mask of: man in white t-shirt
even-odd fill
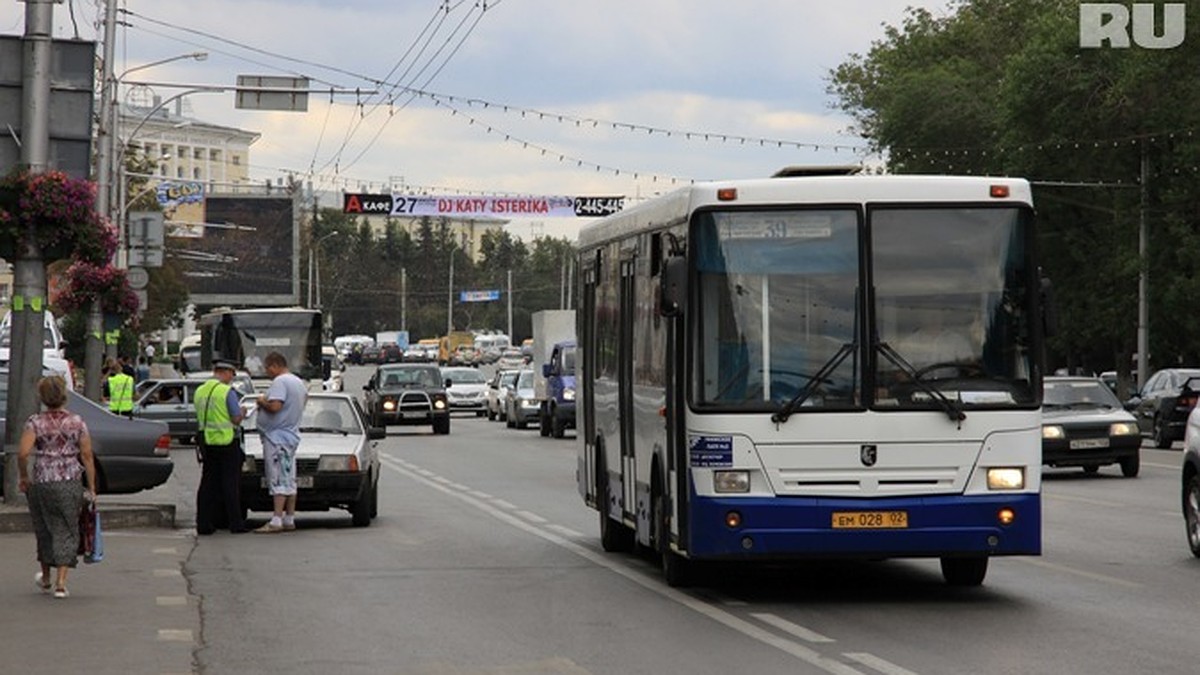
[[[154,358],[156,353],[156,349],[153,343],[148,343],[145,348],[145,354],[147,363],[153,363]]]
[[[263,361],[265,369],[272,382],[267,392],[259,396],[256,404],[258,409],[257,424],[263,447],[264,468],[269,492],[273,499],[273,515],[271,521],[254,531],[260,533],[274,533],[296,529],[294,520],[297,491],[295,456],[300,440],[299,426],[307,399],[307,388],[301,379],[288,371],[286,358],[278,352],[270,352]]]

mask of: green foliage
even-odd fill
[[[1143,201],[1139,184],[1143,157],[1150,167],[1145,204],[1150,240],[1151,359],[1156,366],[1200,361],[1200,319],[1192,309],[1200,302],[1200,240],[1196,236],[1200,194],[1195,177],[1200,128],[1200,83],[1194,75],[1200,42],[1193,40],[1176,49],[1080,49],[1076,0],[958,0],[943,17],[911,8],[900,26],[890,26],[865,55],[853,55],[830,73],[829,88],[837,107],[855,119],[855,130],[885,156],[890,172],[1004,174],[1028,177],[1035,185],[1043,268],[1055,284],[1062,321],[1061,334],[1051,341],[1051,365],[1126,370],[1136,344],[1138,228]],[[1198,12],[1188,13],[1188,34],[1197,34]]]

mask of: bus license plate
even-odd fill
[[[1082,449],[1105,448],[1109,447],[1109,438],[1096,438],[1094,439],[1079,439],[1070,441],[1069,446],[1072,449]]]
[[[863,511],[861,512],[832,512],[832,528],[837,529],[903,529],[908,527],[907,511]]]

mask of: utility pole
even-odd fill
[[[453,324],[452,320],[453,310],[454,267],[454,250],[452,246],[449,250],[449,282],[447,308],[447,336],[453,331]]]
[[[400,327],[401,331],[407,331],[406,314],[407,286],[407,277],[406,268],[402,266],[401,271],[401,323]]]
[[[112,180],[115,149],[116,121],[114,101],[116,93],[114,65],[117,0],[106,0],[104,21],[100,113],[98,117],[96,166],[97,188],[96,210],[107,217],[112,211]],[[91,304],[86,321],[84,372],[85,376],[85,397],[98,402],[101,397],[101,381],[105,344],[102,334],[104,330],[102,309],[99,299],[94,299]]]
[[[1150,171],[1149,167],[1148,142],[1143,140],[1141,147],[1139,232],[1139,260],[1140,266],[1138,292],[1137,365],[1136,381],[1139,392],[1145,383],[1148,376],[1148,298],[1149,276],[1148,243],[1148,208]]]
[[[314,193],[313,199],[312,216],[309,233],[308,260],[308,285],[307,308],[313,309],[313,284],[314,280],[313,276],[314,268],[314,243],[316,239],[316,229],[318,221],[318,199]]]
[[[46,269],[32,223],[16,252],[11,310],[12,314],[11,352],[6,417],[9,422],[6,426],[4,480],[4,500],[11,505],[20,501],[18,486],[18,442],[27,418],[39,410],[35,386],[41,376],[43,324],[47,292]],[[20,156],[21,163],[31,174],[44,173],[48,168],[49,150],[50,89],[52,60],[53,0],[26,0],[25,31],[22,40],[22,114]]]
[[[510,268],[507,272],[507,333],[511,345],[513,338],[513,309],[512,286],[512,271]]]

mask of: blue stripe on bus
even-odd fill
[[[691,540],[686,547],[691,558],[798,559],[818,557],[931,557],[978,554],[997,555],[1038,555],[1041,551],[1041,507],[1039,494],[1012,494],[1008,495],[906,497],[879,499],[842,499],[779,497],[717,498],[693,496],[690,511]],[[905,529],[835,530],[832,526],[832,513],[851,511],[898,511],[906,511],[909,526]],[[997,511],[1007,506],[1017,514],[1013,525],[1001,526],[997,520]],[[742,525],[730,529],[725,523],[729,511],[738,511]]]

